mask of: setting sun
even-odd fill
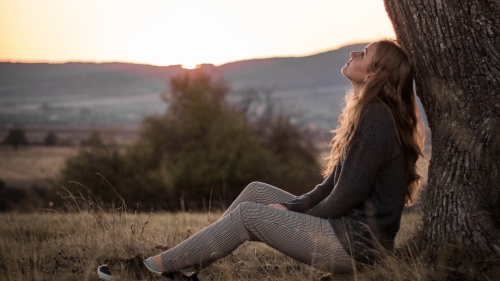
[[[184,63],[186,64],[182,64],[181,67],[185,69],[195,69],[200,67],[200,65],[195,63]]]

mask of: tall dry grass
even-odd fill
[[[218,219],[221,213],[190,213],[186,212],[172,213],[137,213],[118,202],[115,208],[104,212],[94,199],[75,196],[69,194],[67,210],[72,208],[71,212],[47,210],[32,214],[9,213],[0,215],[0,280],[98,280],[96,272],[97,266],[104,263],[110,265],[118,280],[138,280],[135,276],[122,268],[123,262],[128,258],[139,255],[148,256],[156,254],[179,243],[204,227]],[[401,231],[397,238],[397,250],[393,253],[389,253],[374,266],[348,275],[333,276],[295,261],[260,243],[254,242],[247,242],[230,255],[218,261],[201,271],[199,275],[201,280],[367,280],[435,280],[438,276],[421,261],[413,235],[418,232],[421,218],[420,214],[408,214],[403,217]],[[161,277],[147,277],[151,280],[162,280]]]
[[[104,263],[110,264],[118,280],[136,280],[135,276],[121,267],[126,259],[139,255],[148,256],[156,254],[181,242],[199,230],[218,219],[222,212],[210,213],[137,213],[121,205],[104,212],[93,198],[86,198],[70,195],[67,208],[70,212],[47,210],[32,214],[9,213],[0,215],[0,280],[98,280],[96,272],[97,266]],[[206,280],[316,280],[325,274],[297,262],[264,245],[254,242],[246,243],[230,255],[218,261],[201,272],[200,279]],[[160,277],[152,276],[150,280],[165,280]]]
[[[196,213],[183,212],[173,213],[138,213],[118,202],[109,210],[103,210],[95,198],[72,194],[66,193],[67,204],[63,210],[42,210],[33,214],[10,213],[0,214],[0,280],[98,280],[96,270],[99,265],[105,263],[110,266],[117,280],[166,280],[161,277],[152,275],[145,275],[134,270],[123,268],[134,257],[145,257],[157,254],[164,250],[176,245],[220,217],[221,212]],[[421,215],[417,212],[410,212],[403,215],[401,229],[396,240],[395,252],[387,253],[372,266],[358,269],[354,273],[345,275],[331,275],[296,261],[263,244],[255,242],[247,242],[231,254],[202,270],[199,275],[201,280],[356,280],[363,281],[386,280],[496,280],[494,271],[486,273],[468,272],[469,268],[444,268],[437,266],[429,267],[420,248],[419,237],[421,226]],[[458,275],[459,279],[449,278]]]

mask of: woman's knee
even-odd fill
[[[253,209],[255,209],[258,205],[262,205],[261,204],[253,202],[242,202],[238,205],[238,209],[240,209],[240,211],[247,211]]]
[[[270,185],[261,182],[255,181],[247,185],[245,189],[246,189],[253,194],[258,194],[267,193],[265,192],[272,188]]]
[[[243,202],[238,205],[238,206],[235,211],[239,213],[241,220],[244,221],[255,218],[261,216],[259,215],[260,211],[260,207],[263,205],[258,203],[252,202]]]

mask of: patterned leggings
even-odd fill
[[[352,272],[352,260],[340,243],[333,230],[328,220],[300,213],[273,208],[265,204],[285,202],[296,198],[292,194],[267,184],[254,182],[247,186],[229,207],[219,220],[201,230],[183,242],[161,254],[165,272],[171,272],[190,267],[198,268],[203,267],[229,254],[246,241],[260,241],[299,261],[328,272]]]

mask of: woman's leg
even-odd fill
[[[260,241],[272,247],[286,255],[304,263],[323,270],[334,273],[351,272],[353,267],[353,261],[349,254],[347,253],[337,237],[329,221],[325,219],[291,211],[277,209],[263,205],[251,203],[243,203],[241,206],[242,219],[247,230]]]
[[[260,241],[299,261],[330,272],[344,272],[352,270],[351,259],[341,245],[328,221],[320,218],[294,212],[276,209],[262,204],[250,202],[243,202],[219,220],[200,231],[188,239],[173,248],[162,253],[163,271],[170,272],[190,267],[198,268],[206,266],[216,260],[225,256],[233,251],[245,241]]]
[[[223,217],[225,216],[235,209],[240,203],[247,202],[252,202],[264,204],[277,203],[287,202],[296,198],[294,195],[271,185],[260,182],[253,182],[248,185],[245,188],[226,210],[222,216]]]

